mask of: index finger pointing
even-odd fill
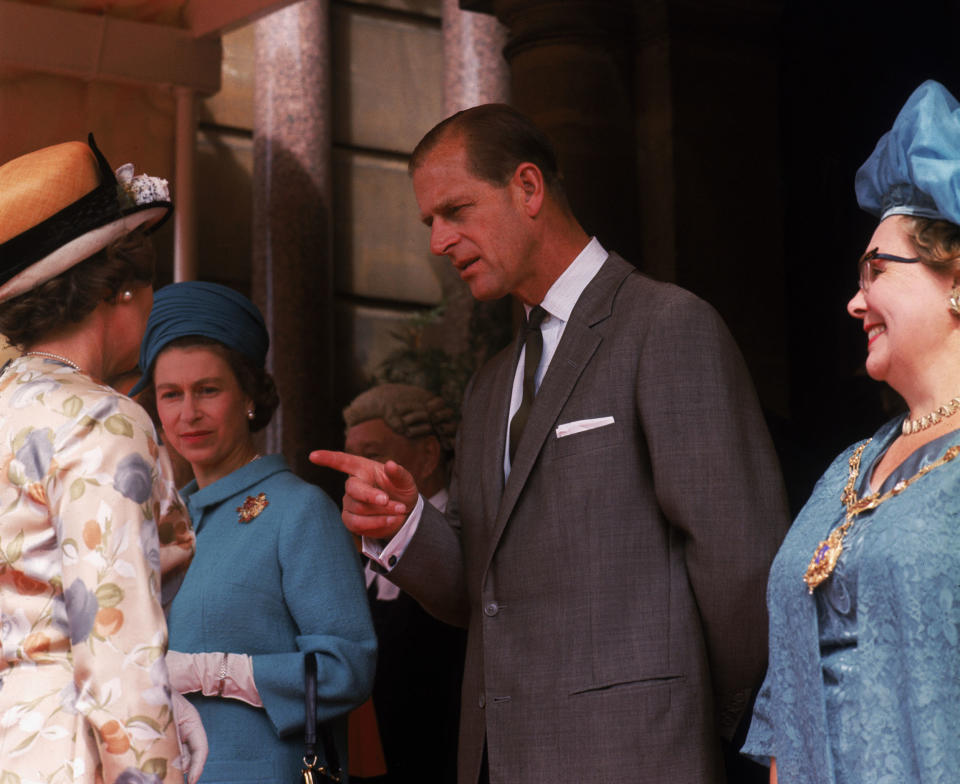
[[[318,465],[328,467],[346,474],[354,476],[369,476],[374,462],[366,458],[346,453],[327,450],[315,450],[309,454],[310,461]]]

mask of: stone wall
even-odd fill
[[[270,324],[274,333],[273,368],[288,409],[300,421],[311,391],[323,409],[317,421],[290,427],[282,412],[265,447],[286,453],[297,471],[310,475],[313,469],[304,461],[307,448],[336,447],[341,436],[340,407],[372,380],[382,361],[400,345],[395,336],[415,313],[437,306],[444,294],[429,251],[426,229],[421,226],[406,169],[407,156],[418,139],[443,116],[441,0],[385,0],[343,3],[329,2],[329,83],[330,108],[326,131],[332,142],[329,165],[330,193],[330,259],[305,251],[299,262],[299,275],[330,275],[333,293],[321,306],[333,309],[326,319],[305,320],[300,329],[326,329],[331,349],[292,358],[310,367],[294,373],[283,371],[292,359],[284,353],[304,349],[290,347],[281,324]],[[283,307],[284,292],[265,294],[263,272],[254,261],[253,228],[259,218],[254,213],[256,24],[270,24],[269,17],[223,36],[222,90],[201,103],[197,139],[198,278],[225,283],[251,295],[266,311]],[[283,221],[273,218],[269,231],[283,231]],[[161,272],[161,283],[172,279],[172,269]],[[295,437],[298,427],[310,431],[303,439]]]

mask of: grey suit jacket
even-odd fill
[[[491,784],[723,782],[719,737],[732,731],[764,673],[766,654],[765,582],[769,566],[789,521],[777,461],[745,365],[723,322],[710,306],[682,289],[648,279],[619,257],[611,256],[578,300],[537,396],[506,485],[502,468],[511,385],[519,351],[517,340],[475,375],[464,401],[450,505],[446,517],[427,505],[419,528],[390,577],[442,620],[469,627],[463,690],[459,753],[459,784],[476,783],[486,741]],[[560,438],[555,433],[559,424],[612,415],[615,424]]]

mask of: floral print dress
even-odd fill
[[[161,604],[161,573],[182,571],[192,554],[194,538],[184,509],[175,491],[168,455],[158,447],[154,426],[139,405],[66,365],[33,355],[13,359],[0,374],[0,681],[0,783],[5,784],[80,782],[179,784],[183,781],[181,752],[172,711],[165,662],[167,631]]]

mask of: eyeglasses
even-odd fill
[[[863,254],[858,263],[859,283],[859,288],[865,292],[869,291],[870,286],[879,274],[884,271],[884,265],[874,265],[875,260],[890,261],[901,263],[915,263],[920,261],[920,257],[907,258],[885,253],[880,253],[877,247]]]

